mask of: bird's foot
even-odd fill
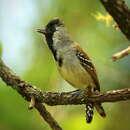
[[[79,95],[82,91],[81,89],[80,89],[76,89],[78,90],[75,90],[70,93],[75,94]]]

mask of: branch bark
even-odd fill
[[[125,56],[129,55],[130,53],[130,45],[129,47],[117,53],[112,56],[113,61],[115,61],[119,59],[124,57]]]
[[[62,129],[56,121],[47,110],[45,106],[44,105],[40,103],[36,103],[35,106],[35,107],[42,117],[49,125],[52,129],[53,130],[62,130]]]
[[[107,102],[111,102],[122,101],[130,99],[130,88],[123,89],[117,90],[113,90],[102,93],[96,93],[91,96],[87,95],[85,91],[81,90],[82,91],[64,92],[60,93],[56,92],[46,92],[42,91],[29,83],[23,80],[18,76],[11,71],[3,62],[0,58],[0,76],[3,81],[8,85],[14,89],[26,100],[30,102],[31,101],[31,97],[33,96],[35,100],[35,107],[39,112],[42,117],[50,126],[53,130],[62,130],[62,129],[51,115],[46,109],[44,105],[41,103],[45,103],[52,106],[59,105],[74,105],[85,104],[88,102],[102,102],[100,103]]]
[[[118,25],[123,34],[130,40],[130,11],[127,6],[123,0],[100,0],[102,4],[103,4],[105,8],[110,14],[116,22]]]
[[[30,102],[31,101],[31,97],[35,94],[33,93],[37,93],[37,94],[41,92],[42,91],[38,89],[34,86],[33,86],[25,81],[21,79],[20,78],[20,77],[14,74],[4,63],[0,57],[0,76],[3,81],[8,85],[14,89],[26,100]],[[47,110],[44,105],[36,101],[35,102],[34,107],[35,107],[42,117],[49,125],[52,129],[53,130],[62,130],[62,129],[56,121]],[[34,97],[35,99],[35,96]]]
[[[103,4],[105,8],[110,14],[116,22],[118,26],[122,32],[127,38],[129,41],[130,39],[130,9],[128,9],[128,7],[123,0],[100,0],[102,4]],[[113,61],[115,61],[126,56],[130,53],[129,51],[129,47],[117,53],[112,56]]]
[[[91,96],[87,95],[86,92],[87,91],[81,90],[80,91],[64,92],[60,93],[56,92],[45,92],[39,89],[23,80],[18,76],[11,71],[2,61],[1,59],[0,62],[0,76],[4,82],[8,85],[9,85],[16,90],[17,90],[17,92],[23,96],[25,100],[30,101],[32,96],[34,96],[36,103],[45,103],[51,106],[60,105],[74,105],[85,104],[88,102],[102,102],[100,103],[109,102],[113,102],[126,100],[130,99],[130,88],[128,88],[117,90],[113,90],[105,92],[100,93],[96,93]]]

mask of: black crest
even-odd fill
[[[58,19],[53,19],[48,23],[46,27],[49,28],[50,27],[63,25],[62,21],[61,20],[57,18]]]
[[[45,30],[47,35],[48,34],[52,34],[56,31],[56,27],[61,26],[63,26],[63,24],[61,20],[57,18],[58,19],[53,19],[47,24]]]

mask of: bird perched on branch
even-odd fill
[[[93,64],[92,63],[86,52],[84,52],[82,48],[79,45],[79,44],[72,40],[71,36],[70,35],[65,27],[63,22],[60,19],[56,18],[57,19],[52,19],[45,27],[44,29],[38,29],[37,31],[45,36],[48,46],[50,49],[53,55],[58,67],[58,69],[62,77],[69,83],[74,87],[80,89],[84,89],[90,94],[91,94],[96,91],[100,91],[100,87],[96,72],[96,71]],[[93,111],[94,107],[96,108],[99,114],[103,117],[107,116],[106,115],[104,110],[100,103],[92,103],[90,102],[86,104],[86,113],[87,119],[85,120],[89,123],[92,121],[93,117]]]

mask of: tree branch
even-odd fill
[[[118,25],[118,26],[122,32],[127,38],[129,41],[130,39],[130,9],[128,9],[128,8],[124,1],[122,0],[100,0],[102,4],[103,4],[105,8],[110,14],[116,22]],[[112,59],[114,60],[112,61],[115,61],[123,57],[128,55],[130,52],[129,53],[130,47],[127,48],[113,55]]]
[[[120,29],[125,36],[130,40],[130,11],[127,6],[123,0],[100,0],[102,4],[103,4],[105,8],[110,14],[116,22],[118,25]]]
[[[25,81],[21,79],[17,76],[1,61],[0,64],[0,76],[5,83],[15,89],[28,101],[30,101],[30,99],[33,95],[37,103],[45,103],[52,106],[57,105],[74,105],[85,104],[88,102],[102,102],[100,103],[109,102],[113,102],[126,100],[130,99],[130,88],[128,88],[117,90],[113,90],[105,92],[100,93],[96,93],[91,96],[88,96],[84,90],[68,92],[64,92],[60,93],[56,92],[46,92],[42,91],[34,86],[33,86]]]
[[[34,93],[38,93],[37,94],[41,91],[40,90],[25,81],[20,79],[20,77],[16,76],[3,62],[1,58],[0,59],[0,76],[3,81],[8,85],[9,85],[14,89],[22,96],[28,101],[32,101],[31,100],[32,95],[34,98],[33,101],[35,98],[35,96],[33,96]],[[33,103],[33,104],[42,117],[49,125],[52,129],[53,130],[62,130],[62,129],[56,121],[46,109],[44,105],[40,103],[37,102]]]
[[[128,55],[129,53],[130,55],[130,45],[129,47],[117,53],[112,56],[113,61],[115,61],[123,57]]]
[[[40,103],[36,103],[35,106],[35,107],[39,112],[42,117],[49,125],[52,129],[53,130],[62,130],[62,129],[56,121],[47,110],[45,106],[44,105]]]
[[[82,91],[64,92],[60,93],[56,92],[46,92],[42,91],[34,86],[21,79],[20,77],[15,74],[5,65],[1,59],[0,60],[0,76],[3,81],[14,89],[26,100],[30,102],[32,96],[34,97],[35,101],[35,107],[43,118],[50,126],[53,130],[62,130],[62,129],[51,115],[46,109],[44,105],[40,103],[45,103],[52,106],[57,105],[74,105],[85,104],[88,102],[102,102],[100,103],[107,102],[111,102],[122,101],[130,99],[130,88],[117,90],[108,91],[103,93],[96,93],[91,96],[88,96],[85,91],[81,90]]]

